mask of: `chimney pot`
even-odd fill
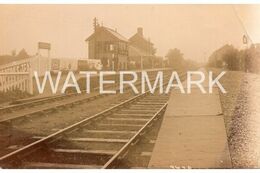
[[[138,27],[137,29],[137,33],[141,36],[143,36],[143,28],[142,27]]]

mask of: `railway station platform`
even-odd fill
[[[231,168],[231,162],[227,139],[226,131],[220,101],[218,88],[214,87],[212,93],[203,94],[198,87],[192,89],[190,94],[183,94],[177,89],[172,91],[160,130],[155,145],[149,165],[149,168]],[[206,89],[208,86],[208,81],[204,81],[203,85]],[[205,70],[201,69],[207,78],[208,74]],[[193,80],[197,76],[192,76]]]

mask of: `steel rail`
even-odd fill
[[[35,103],[41,103],[46,101],[50,101],[61,98],[65,99],[65,98],[77,95],[83,95],[85,90],[81,90],[84,91],[80,94],[76,93],[62,94],[57,95],[53,96],[49,96],[42,98],[37,98],[32,101],[31,101],[24,103],[20,103],[12,105],[10,105],[0,108],[0,112],[3,111],[8,110],[6,111],[13,109],[25,106],[28,106]],[[141,83],[142,82],[138,82],[137,85],[140,85]],[[96,90],[100,87],[96,87],[96,88],[93,89]],[[125,88],[127,89],[131,88],[129,87],[129,86]],[[119,91],[119,89],[116,89],[116,91]],[[108,87],[106,88],[112,88],[110,87],[112,86]],[[101,94],[96,94],[99,95],[103,95]],[[93,97],[95,97],[94,95]],[[87,99],[86,97],[85,99]]]
[[[110,158],[102,168],[104,169],[109,168],[111,168],[116,161],[120,156],[124,155],[124,154],[129,147],[131,147],[131,144],[135,142],[140,135],[141,137],[141,135],[145,130],[152,122],[153,121],[165,110],[168,104],[169,103],[165,103],[154,115],[138,132],[120,149],[117,153]]]
[[[35,103],[44,103],[46,101],[51,101],[57,99],[64,98],[62,99],[68,98],[72,96],[78,95],[82,95],[84,94],[83,92],[87,90],[82,90],[84,91],[80,94],[76,93],[62,94],[57,95],[53,96],[49,96],[42,98],[35,99],[35,100],[24,103],[20,103],[12,105],[10,105],[0,108],[0,111],[3,111],[17,108],[25,106],[28,106]]]
[[[6,122],[14,121],[14,120],[25,117],[35,114],[46,111],[54,109],[60,107],[66,106],[74,103],[79,102],[86,100],[86,101],[89,100],[89,101],[94,99],[98,97],[108,95],[106,94],[98,94],[90,97],[88,97],[81,99],[77,100],[67,103],[56,105],[49,108],[38,110],[37,110],[33,112],[25,113],[24,115],[20,115],[6,118],[4,119],[0,119],[0,124]]]
[[[118,109],[126,105],[128,105],[142,97],[147,95],[151,92],[148,90],[146,92],[133,97],[119,104],[113,106],[109,108],[90,117],[84,119],[78,122],[58,131],[32,143],[12,152],[1,157],[0,158],[0,165],[13,165],[10,163],[14,163],[18,161],[22,158],[29,155],[30,154],[36,150],[44,147],[49,142],[53,142],[57,140],[61,137],[68,132],[72,132],[76,129],[80,128],[85,125]],[[125,153],[125,152],[136,139],[140,136],[141,136],[145,129],[163,112],[167,106],[166,102],[154,115],[142,128],[120,149],[117,153],[111,157],[102,168],[111,168],[117,159]],[[167,82],[162,85],[167,85],[168,83]]]
[[[20,115],[6,118],[2,119],[0,119],[0,124],[2,124],[6,122],[10,122],[24,117],[31,116],[34,114],[35,114],[46,111],[54,109],[68,105],[79,102],[84,101],[84,100],[89,101],[97,98],[102,96],[109,95],[107,94],[103,94],[97,93],[96,95],[84,98],[67,103],[62,104],[53,106],[49,108],[43,109],[36,111],[23,114],[25,115]],[[43,100],[38,100],[31,102],[21,104],[17,105],[13,105],[9,107],[3,108],[1,109],[0,107],[0,111],[4,109],[11,109],[9,108],[13,106],[13,107],[20,106],[28,104],[29,105],[34,103],[41,102],[48,100],[50,100],[61,97],[66,97],[66,95],[61,95],[63,96],[51,96],[56,98],[54,98],[48,99],[50,98],[46,98]],[[125,89],[127,90],[131,88],[132,87],[128,86]],[[137,85],[140,85],[141,83],[142,82],[138,82]],[[116,89],[117,93],[120,89]],[[78,93],[73,93],[71,94],[75,95]],[[153,79],[152,81],[154,81]]]
[[[78,95],[80,94],[76,93],[70,93],[68,94],[60,94],[53,96],[48,96],[43,98],[39,98],[29,102],[24,103],[20,103],[12,105],[7,106],[0,108],[0,112],[7,110],[8,112],[8,110],[17,108],[29,105],[36,103],[40,103],[42,102],[49,101],[62,98],[65,99],[65,98],[77,95]],[[80,95],[82,95],[84,91],[85,91],[87,90],[81,90],[83,91]],[[163,70],[165,71],[170,70],[166,68],[166,69]],[[98,87],[95,87],[97,88],[94,88],[95,91]],[[154,71],[149,71],[152,72]]]
[[[140,98],[143,96],[147,95],[149,92],[148,90],[147,92],[140,94],[123,102],[105,110],[90,117],[84,119],[76,123],[58,131],[59,132],[56,132],[32,143],[17,150],[1,157],[0,160],[0,164],[4,164],[4,162],[11,162],[15,160],[15,158],[19,158],[29,154],[42,145],[47,142],[53,140],[63,134],[69,131],[71,131],[84,124],[86,124],[95,119],[103,116],[110,112],[115,110],[125,105],[130,103],[135,100]]]

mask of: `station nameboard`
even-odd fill
[[[51,44],[50,43],[42,42],[38,42],[38,48],[41,49],[46,49],[50,50],[51,48]]]

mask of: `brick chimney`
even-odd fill
[[[138,27],[137,30],[138,35],[142,36],[143,38],[143,28],[142,27]]]

